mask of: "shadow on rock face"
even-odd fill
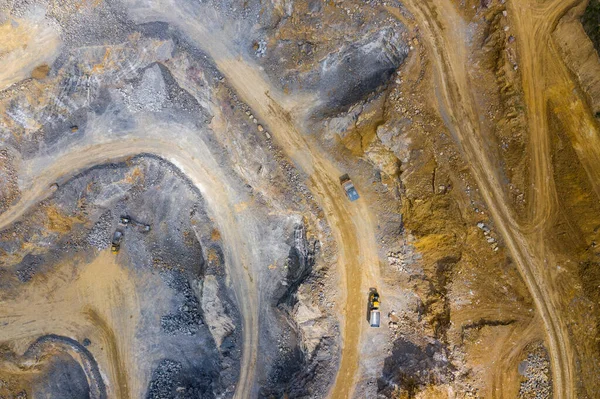
[[[442,384],[451,381],[453,377],[452,373],[453,367],[446,357],[447,350],[441,342],[429,343],[425,347],[421,347],[403,338],[401,338],[395,342],[392,355],[385,360],[382,377],[378,381],[378,392],[388,397],[394,390],[396,385],[411,398],[424,386]]]
[[[81,399],[90,398],[90,392],[85,373],[77,362],[71,356],[64,354],[54,356],[45,369],[44,377],[36,381],[32,389],[34,397],[48,397]]]
[[[293,243],[290,249],[286,265],[287,267],[286,285],[281,287],[275,294],[275,298],[279,297],[277,306],[286,306],[292,309],[296,302],[295,295],[300,285],[303,284],[311,273],[315,262],[315,254],[317,250],[317,242],[313,240],[309,241],[306,237],[305,225],[297,225],[294,231]]]
[[[167,359],[163,359],[157,366],[152,375],[146,396],[147,399],[164,399],[171,398],[176,399],[207,398],[214,398],[213,387],[213,382],[217,377],[216,373],[211,373],[201,368],[185,368],[180,362]]]
[[[326,58],[322,65],[321,92],[325,105],[320,111],[323,117],[328,117],[344,111],[351,105],[359,101],[387,83],[393,74],[405,59],[408,53],[408,47],[401,40],[399,35],[391,30],[382,30],[361,43],[356,44]]]
[[[331,357],[331,339],[322,339],[319,345],[319,350],[310,355],[302,344],[302,338],[299,334],[299,330],[293,315],[295,307],[298,303],[298,291],[300,287],[310,281],[319,247],[319,241],[307,238],[305,224],[297,224],[294,229],[293,236],[290,240],[290,248],[286,264],[287,272],[284,283],[274,293],[274,306],[280,311],[280,315],[290,327],[283,329],[277,340],[279,347],[268,373],[268,378],[262,382],[258,394],[258,398],[277,398],[318,397],[319,388],[318,384],[327,385],[321,381],[327,378],[329,370],[325,370]]]
[[[14,353],[5,346],[0,348],[0,397],[26,398],[30,397],[88,399],[103,399],[107,397],[105,386],[96,361],[92,354],[79,343],[71,338],[50,334],[38,338],[27,350],[22,356]]]
[[[259,392],[259,398],[300,397],[307,396],[310,392],[306,389],[314,379],[314,374],[306,368],[306,358],[299,346],[295,346],[275,360],[270,376],[270,382],[261,388]]]

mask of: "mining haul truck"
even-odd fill
[[[359,195],[353,183],[350,178],[347,174],[344,175],[340,177],[340,182],[342,186],[345,191],[347,196],[350,201],[354,201],[358,199]]]
[[[111,244],[111,252],[115,254],[117,254],[118,253],[120,249],[120,245],[123,237],[123,232],[119,230],[118,230],[114,232]]]
[[[133,226],[138,228],[140,231],[145,232],[149,232],[151,228],[151,226],[147,224],[144,224],[135,220],[128,216],[122,216],[120,219],[119,223],[121,226],[128,227],[129,225],[133,225]]]
[[[371,290],[369,297],[369,321],[371,327],[380,327],[380,314],[379,307],[380,303],[379,299],[379,295],[376,290]]]

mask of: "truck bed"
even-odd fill
[[[343,181],[342,185],[346,193],[346,194],[350,201],[354,201],[358,199],[359,195],[352,181],[348,180],[344,182]]]
[[[370,313],[370,326],[373,327],[380,327],[380,311],[378,310],[371,310]]]

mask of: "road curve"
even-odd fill
[[[275,141],[296,164],[301,169],[309,176],[308,186],[324,212],[338,247],[338,259],[339,271],[345,284],[342,288],[344,298],[339,303],[343,330],[341,362],[331,396],[335,398],[349,398],[354,388],[359,361],[359,347],[361,340],[361,331],[364,327],[362,316],[368,281],[378,281],[379,261],[372,218],[369,208],[363,199],[351,204],[347,200],[339,184],[339,177],[342,173],[329,159],[327,155],[318,150],[318,145],[301,131],[298,124],[291,115],[289,104],[292,98],[284,98],[268,82],[257,66],[246,63],[230,47],[231,43],[224,41],[227,35],[207,28],[189,16],[188,11],[180,9],[174,4],[168,19],[170,23],[181,28],[196,44],[212,58],[229,85],[253,110],[255,114],[270,131]],[[37,177],[34,185],[24,191],[20,202],[0,216],[0,228],[14,222],[25,210],[50,194],[49,186],[60,177],[71,175],[76,166],[81,169],[116,158],[143,153],[151,153],[173,161],[193,180],[199,180],[199,176],[210,176],[210,170],[197,171],[198,165],[186,155],[189,147],[172,148],[174,144],[149,140],[140,137],[115,145],[103,144],[73,153],[56,162],[59,166],[48,168]],[[237,303],[251,309],[241,309],[244,316],[244,350],[242,370],[235,397],[246,398],[254,395],[254,374],[256,361],[257,341],[256,299],[246,302],[240,294]],[[216,178],[212,181],[198,184],[215,214],[221,213],[221,222],[217,221],[220,229],[225,230],[232,222],[220,203],[211,203],[211,185],[219,183]],[[242,259],[233,259],[235,265],[231,269],[247,280]],[[237,236],[237,230],[229,228],[229,235],[224,237],[229,244],[245,242]],[[156,10],[146,11],[142,19],[151,21]],[[159,11],[159,18],[166,19]]]
[[[45,353],[53,348],[58,349],[71,355],[74,360],[78,362],[84,373],[88,383],[90,399],[107,399],[106,387],[97,363],[93,355],[82,345],[77,341],[71,338],[54,334],[48,334],[37,338],[28,348],[18,361],[22,369],[32,369],[36,363],[45,358]]]
[[[277,143],[294,162],[296,166],[309,175],[308,187],[323,210],[338,247],[338,260],[339,270],[345,283],[342,289],[345,296],[345,305],[342,310],[343,320],[343,342],[341,361],[336,380],[330,394],[333,398],[349,398],[354,390],[359,362],[359,348],[363,326],[364,302],[366,294],[365,283],[377,281],[379,259],[375,242],[375,235],[369,209],[365,197],[353,204],[348,201],[339,184],[339,176],[343,174],[323,152],[319,151],[319,144],[301,132],[299,126],[292,116],[293,112],[283,108],[284,101],[257,70],[245,62],[225,53],[220,53],[214,58],[219,69],[237,93],[252,109],[268,128]]]
[[[320,148],[316,140],[302,131],[300,116],[305,114],[293,97],[284,95],[270,83],[259,67],[242,58],[227,40],[227,33],[214,29],[209,29],[198,20],[191,21],[180,11],[173,11],[174,18],[168,21],[182,29],[195,44],[212,58],[221,74],[226,78],[226,82],[247,105],[268,129],[276,143],[297,166],[309,176],[308,186],[316,200],[323,210],[338,248],[338,269],[344,282],[342,289],[344,295],[343,306],[340,310],[343,330],[341,362],[335,383],[330,393],[330,397],[345,399],[351,397],[356,383],[357,371],[359,367],[359,353],[362,331],[365,327],[363,320],[364,304],[370,282],[379,281],[379,261],[372,215],[364,198],[354,203],[349,202],[339,184],[339,176],[343,174]]]
[[[464,22],[450,1],[439,1],[434,5],[431,1],[407,0],[404,4],[415,17],[422,29],[426,47],[432,60],[440,108],[446,112],[445,123],[457,140],[491,214],[527,286],[546,329],[551,363],[555,398],[572,398],[574,394],[574,370],[572,350],[567,329],[552,301],[551,285],[546,279],[543,257],[545,248],[534,238],[523,234],[507,203],[496,169],[485,148],[481,133],[483,128],[478,116],[485,113],[478,111],[470,89],[468,74],[465,67],[467,63],[464,30]],[[538,176],[546,176],[546,167],[539,167]],[[398,15],[393,9],[389,9],[393,14]]]
[[[355,385],[359,359],[359,346],[363,326],[364,302],[366,294],[365,284],[369,281],[377,281],[379,261],[371,216],[364,198],[355,203],[349,203],[339,184],[339,177],[342,173],[319,149],[319,145],[300,132],[290,113],[281,106],[285,102],[275,96],[274,91],[257,71],[243,61],[233,57],[225,58],[221,55],[216,60],[217,66],[237,93],[252,109],[268,128],[277,143],[294,162],[296,166],[309,175],[308,186],[319,204],[325,212],[326,219],[338,246],[338,266],[346,286],[342,288],[345,295],[345,305],[343,309],[343,344],[341,361],[336,382],[331,392],[333,398],[350,398]]]
[[[248,397],[242,392],[252,386],[256,361],[256,349],[258,345],[257,298],[256,289],[248,273],[247,262],[252,260],[245,243],[252,242],[251,238],[244,236],[244,229],[238,227],[234,205],[228,189],[223,183],[226,179],[218,173],[219,167],[211,161],[211,156],[202,142],[176,144],[176,139],[165,140],[135,137],[120,139],[103,143],[73,147],[67,152],[52,159],[50,164],[44,165],[43,172],[23,177],[31,182],[30,186],[23,188],[20,200],[0,216],[0,230],[5,229],[21,217],[32,207],[52,194],[51,184],[60,180],[64,181],[93,166],[115,161],[142,154],[152,154],[172,162],[185,174],[200,191],[205,199],[225,244],[223,248],[232,284],[243,321],[243,348],[238,386],[243,386],[244,390],[236,390],[236,398]],[[173,131],[172,123],[169,130],[155,126],[149,127],[142,133],[166,137]],[[24,170],[29,171],[42,168],[29,164]],[[178,131],[184,131],[185,127],[180,126]]]

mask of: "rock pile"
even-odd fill
[[[519,364],[519,373],[524,377],[524,381],[520,384],[519,398],[528,399],[548,399],[552,397],[552,386],[549,361],[545,348],[540,344],[531,351],[525,360]]]
[[[111,239],[112,217],[110,210],[100,216],[100,217],[88,234],[86,240],[89,245],[95,248],[100,251],[106,248],[110,245]]]
[[[498,251],[498,244],[496,239],[491,235],[491,231],[489,227],[482,222],[478,222],[480,223],[477,223],[477,227],[482,230],[487,242],[489,243],[493,251]]]
[[[199,301],[191,287],[189,281],[183,273],[175,270],[162,272],[162,275],[169,287],[178,292],[182,299],[177,312],[168,314],[161,317],[161,326],[164,331],[169,334],[174,335],[182,334],[187,335],[194,335],[199,331],[199,326],[203,324]]]

